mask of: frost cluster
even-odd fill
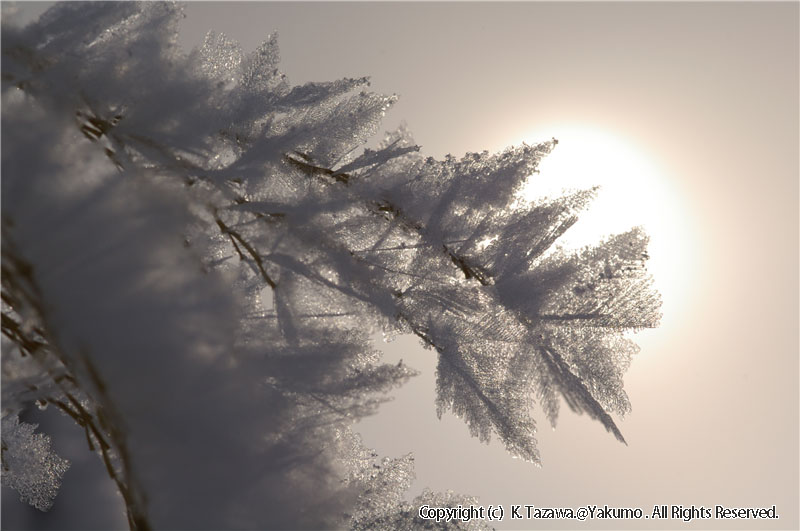
[[[79,423],[125,500],[131,528],[413,527],[416,520],[401,496],[412,475],[411,457],[378,462],[349,430],[354,420],[374,412],[389,390],[415,374],[408,366],[382,364],[369,339],[374,331],[415,334],[439,358],[437,410],[455,412],[482,441],[496,435],[513,455],[538,463],[531,407],[536,399],[554,426],[561,396],[574,411],[587,413],[622,441],[611,414],[624,414],[630,407],[621,379],[636,348],[623,332],[657,325],[659,302],[644,268],[647,238],[638,228],[571,255],[555,246],[593,197],[593,189],[533,204],[520,204],[516,196],[557,141],[439,160],[423,156],[405,128],[387,134],[378,149],[364,149],[395,97],[371,93],[367,77],[293,86],[278,69],[278,46],[274,35],[249,54],[224,36],[210,32],[202,46],[185,55],[175,44],[181,6],[169,3],[58,3],[27,28],[4,22],[2,36],[2,196],[4,461],[30,454],[31,472],[5,479],[41,508],[47,508],[33,478],[58,478],[66,465],[36,449],[47,445],[11,417],[35,401],[53,405]],[[430,503],[456,503],[453,495],[426,494]]]
[[[43,511],[49,510],[59,489],[61,477],[69,467],[69,463],[52,452],[50,448],[50,438],[46,435],[34,432],[36,425],[20,423],[17,416],[8,415],[2,418],[2,482],[18,491],[22,500]]]

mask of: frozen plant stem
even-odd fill
[[[415,374],[405,364],[383,364],[370,339],[374,331],[415,334],[438,358],[436,408],[459,416],[483,442],[498,436],[510,454],[538,464],[532,406],[535,400],[554,426],[562,396],[573,411],[587,413],[623,442],[612,416],[630,410],[621,379],[637,347],[624,333],[658,324],[660,300],[645,269],[647,236],[637,228],[570,255],[556,244],[594,197],[595,188],[532,204],[518,201],[518,193],[557,141],[436,160],[422,155],[405,128],[388,134],[376,150],[362,148],[396,98],[369,92],[366,77],[292,86],[278,68],[278,46],[274,35],[248,55],[224,36],[210,32],[202,46],[186,54],[175,44],[181,6],[167,3],[62,3],[23,29],[3,18],[2,254],[3,420],[9,426],[33,403],[51,403],[83,428],[90,449],[98,453],[126,504],[130,528],[413,528],[422,524],[402,495],[414,475],[411,455],[379,461],[351,430],[354,421],[375,412],[389,390]],[[42,474],[40,507],[51,503],[63,464],[42,450]],[[425,492],[413,504],[470,504],[469,498]],[[19,436],[13,446],[3,439],[3,456],[23,455]],[[272,292],[271,308],[261,302],[265,288]],[[301,503],[314,498],[314,511]]]

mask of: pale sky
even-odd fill
[[[655,505],[777,507],[779,521],[675,521],[501,522],[497,528],[798,529],[798,145],[799,3],[707,3],[257,3],[190,3],[182,32],[184,47],[198,45],[208,28],[225,33],[250,51],[271,32],[278,30],[282,69],[293,83],[371,75],[373,90],[401,96],[384,123],[388,130],[405,121],[425,154],[439,157],[558,137],[562,151],[583,160],[574,182],[605,182],[618,196],[610,208],[624,217],[630,205],[630,226],[643,223],[654,227],[653,271],[664,298],[662,327],[635,335],[642,349],[624,378],[634,411],[618,424],[629,444],[619,444],[601,425],[564,407],[555,432],[536,409],[542,469],[510,458],[498,441],[486,446],[470,436],[464,423],[450,415],[436,419],[434,402],[435,356],[409,337],[384,346],[390,361],[400,358],[423,373],[394,394],[397,398],[358,426],[367,445],[390,457],[415,452],[417,477],[410,496],[427,487],[476,495],[483,504],[533,504],[544,507],[577,507],[588,504],[640,508],[648,515]]]

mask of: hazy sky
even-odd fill
[[[619,424],[629,446],[620,444],[599,424],[564,408],[554,432],[537,409],[542,469],[509,458],[499,442],[486,446],[471,438],[465,425],[450,414],[437,421],[434,403],[435,354],[419,347],[416,338],[401,338],[385,347],[391,359],[401,358],[424,373],[396,392],[396,400],[359,426],[367,444],[388,456],[415,452],[417,473],[412,496],[425,487],[477,495],[484,504],[533,504],[544,507],[576,507],[589,504],[642,508],[647,515],[655,504],[777,506],[780,521],[636,521],[546,522],[519,522],[517,527],[798,529],[798,123],[799,3],[769,3],[257,3],[190,3],[181,38],[186,48],[199,44],[208,28],[223,32],[251,50],[269,33],[278,30],[283,70],[293,83],[370,75],[374,91],[400,94],[400,101],[386,118],[386,129],[405,121],[426,154],[438,157],[558,137],[565,152],[590,140],[641,159],[643,193],[654,190],[642,205],[629,195],[616,205],[630,204],[632,214],[645,212],[667,241],[652,261],[665,297],[663,326],[636,335],[641,348],[625,378],[634,411]],[[595,168],[596,150],[581,157],[590,182],[596,170],[598,184],[615,177],[613,158]],[[646,221],[632,217],[630,226]]]

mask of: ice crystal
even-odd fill
[[[436,408],[458,414],[481,441],[497,436],[513,455],[539,462],[532,409],[535,399],[554,425],[561,398],[623,440],[612,416],[630,409],[621,378],[636,348],[623,333],[657,324],[659,301],[645,269],[647,237],[637,228],[571,255],[556,246],[594,196],[594,189],[532,203],[519,200],[519,193],[557,140],[438,160],[422,155],[405,127],[389,134],[375,150],[362,147],[397,97],[370,92],[367,77],[292,86],[279,69],[275,35],[249,54],[224,36],[210,32],[201,48],[184,55],[174,42],[181,7],[165,3],[99,3],[59,3],[25,29],[3,24],[3,295],[3,334],[18,350],[3,359],[4,378],[12,374],[9,402],[19,408],[38,399],[50,400],[84,428],[126,501],[131,527],[199,528],[204,527],[413,527],[415,520],[399,496],[411,477],[411,459],[361,460],[362,449],[341,435],[355,419],[374,412],[389,390],[415,374],[407,365],[383,365],[369,338],[378,330],[415,334],[438,360]],[[319,510],[306,513],[302,501],[314,496]],[[28,433],[14,423],[9,433]]]
[[[49,510],[57,493],[63,474],[69,467],[69,462],[55,454],[50,448],[50,438],[42,433],[34,433],[36,425],[20,422],[16,415],[7,415],[2,417],[2,468],[3,482],[19,492],[21,500],[43,511]]]

